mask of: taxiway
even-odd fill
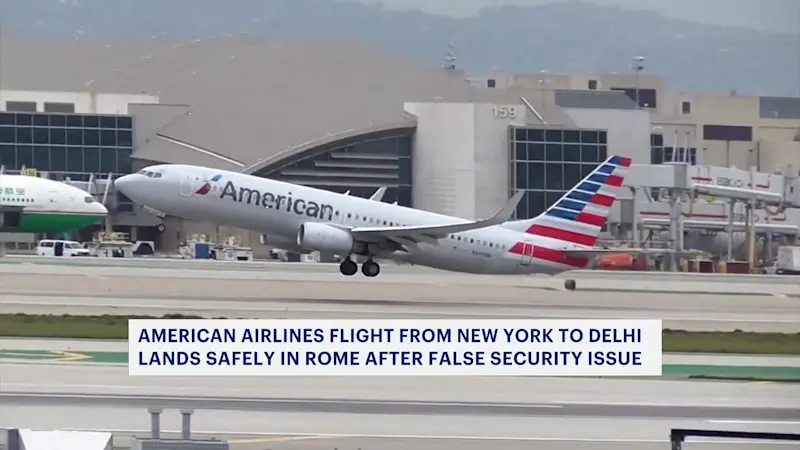
[[[16,425],[25,427],[123,430],[122,437],[132,434],[147,435],[149,420],[145,406],[154,405],[168,408],[162,416],[162,430],[179,430],[178,407],[194,407],[193,427],[198,433],[231,439],[235,450],[263,448],[265,444],[276,450],[311,449],[322,445],[343,447],[368,444],[397,449],[410,445],[426,450],[439,450],[460,448],[539,449],[613,448],[620,449],[663,449],[670,427],[715,428],[786,432],[796,429],[800,387],[791,384],[731,383],[648,380],[517,378],[237,378],[235,383],[221,378],[160,378],[128,377],[126,367],[59,365],[57,378],[39,364],[0,364],[4,376],[0,384],[0,426]],[[792,448],[778,445],[727,442],[715,445],[694,443],[692,449],[747,448]]]
[[[335,283],[305,275],[303,280],[288,280],[285,273],[250,273],[250,278],[229,279],[213,278],[194,273],[207,271],[138,269],[137,273],[98,274],[84,270],[71,274],[49,273],[0,273],[0,313],[56,314],[128,314],[159,315],[176,313],[215,317],[281,318],[294,319],[321,318],[499,318],[635,318],[664,320],[664,327],[697,331],[726,331],[730,330],[800,332],[800,298],[777,295],[686,294],[679,292],[635,292],[567,291],[509,284],[467,284],[476,277],[462,277],[465,281],[427,276],[427,284],[413,280],[399,281],[377,279],[372,282]],[[164,272],[173,272],[181,277],[167,277]]]

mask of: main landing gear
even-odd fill
[[[380,272],[380,266],[372,260],[370,258],[362,264],[361,270],[364,276],[369,277],[376,277]],[[340,272],[346,276],[353,276],[358,270],[357,264],[348,257],[340,263]]]

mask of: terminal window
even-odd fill
[[[0,165],[4,165],[7,170],[18,170],[23,167],[58,173],[67,173],[74,180],[88,179],[88,173],[105,174],[126,174],[132,172],[133,130],[132,118],[128,116],[65,114],[6,112],[0,112]]]
[[[651,134],[651,164],[661,164],[673,161],[673,156],[676,161],[688,162],[691,165],[697,165],[697,148],[692,148],[678,147],[677,150],[671,146],[664,146],[664,142],[663,135],[659,134]]]
[[[607,132],[603,130],[533,128],[522,127],[512,127],[510,131],[511,173],[514,190],[522,190],[526,192],[516,211],[516,217],[520,219],[533,217],[543,212],[556,201],[607,158],[608,154],[607,141]]]
[[[358,142],[327,150],[299,160],[281,168],[268,170],[255,175],[342,193],[349,191],[351,196],[370,197],[379,187],[387,187],[382,201],[409,207],[412,206],[412,169],[411,138],[408,134]]]

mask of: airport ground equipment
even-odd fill
[[[786,433],[760,432],[734,431],[710,430],[688,429],[672,429],[670,433],[671,450],[683,450],[683,444],[687,437],[722,438],[735,439],[758,440],[781,441],[793,441],[800,442],[800,434]]]
[[[160,417],[164,408],[149,408],[148,411],[151,417],[151,437],[134,437],[131,444],[131,450],[229,450],[229,444],[225,441],[214,439],[193,439],[191,435],[191,417],[195,411],[184,409],[180,410],[181,418],[181,436],[178,438],[165,438],[161,436]]]
[[[796,246],[786,246],[778,248],[778,256],[776,264],[776,274],[800,274],[800,247]]]

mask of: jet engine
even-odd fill
[[[301,225],[298,231],[296,244],[301,247],[317,251],[334,253],[340,255],[348,255],[354,252],[355,244],[353,237],[349,232],[332,226],[313,222],[306,222]]]
[[[277,249],[300,253],[308,253],[311,251],[302,248],[297,245],[294,239],[289,239],[273,234],[261,234],[260,239],[261,244]]]

